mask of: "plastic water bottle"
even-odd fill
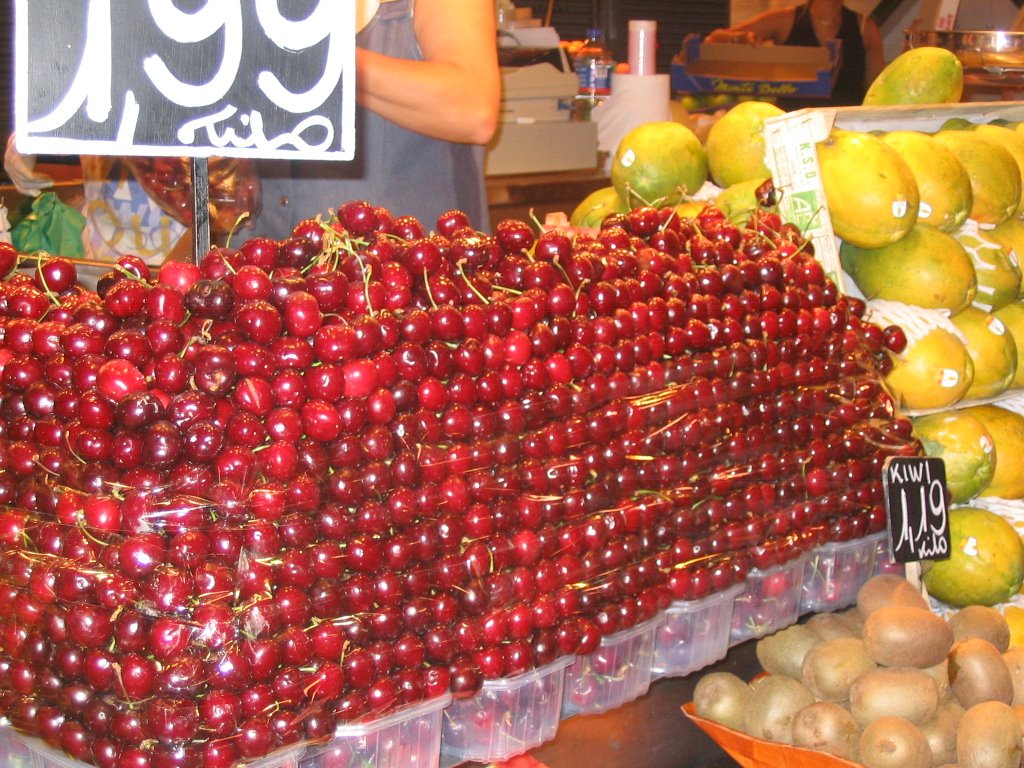
[[[511,0],[495,0],[496,10],[497,26],[499,30],[505,30],[514,18],[515,12],[515,7]]]
[[[574,101],[573,118],[577,120],[589,120],[593,108],[604,101],[611,94],[611,77],[614,64],[610,53],[605,46],[602,30],[598,29],[590,29],[587,33],[588,37],[585,43],[577,52],[574,58],[574,67],[579,80],[578,93]]]

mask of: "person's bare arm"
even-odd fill
[[[402,60],[357,48],[357,97],[360,104],[399,125],[435,138],[454,142],[486,144],[496,129],[500,104],[500,75],[497,61],[496,32],[493,0],[416,0],[414,22],[416,34],[424,57],[423,61]]]
[[[885,66],[884,60],[883,43],[880,31],[876,23],[869,17],[865,17],[861,32],[865,50],[865,87],[869,87]]]
[[[742,23],[726,29],[715,30],[705,37],[705,42],[728,42],[758,44],[771,41],[776,44],[783,44],[792,29],[795,10],[791,7],[765,11],[755,16]]]

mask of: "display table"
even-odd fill
[[[487,191],[492,229],[498,221],[511,218],[529,221],[531,209],[542,222],[546,213],[561,212],[568,214],[591,192],[610,185],[610,179],[601,171],[595,169],[516,175],[493,176],[487,177]]]

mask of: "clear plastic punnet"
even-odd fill
[[[725,657],[730,646],[731,621],[735,599],[743,589],[742,583],[699,600],[674,602],[665,611],[665,621],[656,631],[654,657],[652,664],[652,678],[657,679],[664,677],[682,677],[701,669]]]
[[[755,571],[748,574],[743,590],[736,598],[733,610],[731,634],[732,645],[745,640],[769,635],[794,623],[800,616],[804,570],[810,554],[806,553],[791,561],[762,571]]]
[[[585,656],[577,658],[566,670],[562,710],[563,717],[579,714],[597,713],[616,708],[645,694],[651,682],[656,632],[664,620],[664,614],[644,623],[603,638],[597,649]]]
[[[555,736],[561,716],[565,670],[574,660],[568,657],[559,659],[545,666],[514,676],[485,682],[479,692],[473,697],[455,701],[445,713],[442,732],[440,765],[444,768],[451,768],[467,761],[502,761],[523,753]]]
[[[808,553],[803,575],[800,613],[827,612],[855,605],[859,588],[873,575],[877,550],[877,535],[843,542],[828,542],[820,545]]]
[[[401,708],[386,716],[364,723],[355,723],[339,726],[328,743],[308,746],[298,763],[298,768],[341,768],[347,766],[372,766],[376,768],[437,768],[439,757],[443,712],[450,702],[450,697],[446,696]]]

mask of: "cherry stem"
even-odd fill
[[[225,242],[225,247],[230,249],[230,243],[232,238],[240,228],[242,224],[251,214],[247,211],[243,211],[236,219],[226,237]]]
[[[543,231],[543,225],[540,221],[536,214],[535,209],[531,207],[529,210],[529,214],[528,217],[536,227],[538,231]]]
[[[677,206],[686,201],[685,191],[681,188],[678,188],[679,194],[674,204],[672,204],[672,212],[659,227],[659,231],[663,231],[668,227],[669,223],[675,219],[679,219],[677,208]]]
[[[584,278],[576,289],[574,297],[578,299],[586,285],[590,283],[590,278]]]
[[[438,306],[433,296],[426,267],[424,267],[423,273],[425,289],[432,308],[436,310]]]
[[[653,207],[653,203],[649,201],[637,192],[627,183],[626,188],[626,204],[631,207],[636,207],[631,204],[632,198],[634,198],[644,206]],[[685,196],[685,190],[677,186],[681,196]]]
[[[560,262],[560,258],[558,254],[556,254],[550,263],[557,269],[565,279],[567,284],[571,287],[573,287],[571,279],[564,267]],[[574,314],[575,316],[575,309]]]
[[[475,295],[486,305],[491,303],[489,299],[483,295],[473,283],[469,276],[464,272],[464,264],[466,263],[466,259],[461,259],[456,263],[456,267],[460,275]]]

